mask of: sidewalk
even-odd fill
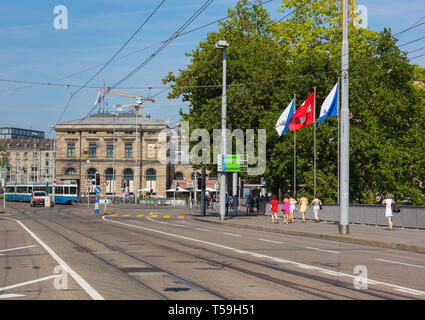
[[[359,225],[350,223],[348,235],[342,235],[338,233],[338,223],[328,223],[324,222],[316,223],[307,220],[305,224],[300,220],[288,225],[284,224],[282,217],[279,224],[272,224],[270,216],[244,216],[228,217],[223,221],[219,221],[219,214],[210,214],[204,217],[194,216],[193,219],[200,221],[211,223],[222,224],[233,227],[246,229],[266,231],[296,236],[308,237],[347,243],[394,249],[421,253],[425,253],[425,230],[393,228],[393,231],[389,231],[388,227]]]

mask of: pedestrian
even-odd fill
[[[296,206],[297,202],[294,197],[291,196],[290,199],[290,222],[293,223],[294,221],[294,215],[296,211]]]
[[[259,198],[258,193],[255,198],[255,205],[257,210],[257,214],[259,214],[259,208],[260,196]]]
[[[305,223],[305,214],[307,210],[308,200],[304,195],[303,193],[302,196],[300,200],[299,201],[299,209],[302,215],[303,223]]]
[[[234,216],[238,215],[237,214],[239,202],[238,197],[239,196],[235,195],[233,197],[232,206],[233,204]]]
[[[216,196],[214,193],[211,198],[212,206],[213,210],[217,209],[216,208]]]
[[[320,221],[318,217],[318,214],[322,206],[322,202],[321,201],[316,194],[310,205],[310,208],[313,204],[314,205],[313,209],[314,211],[315,223],[319,223]]]
[[[391,194],[387,194],[386,198],[383,200],[382,204],[385,204],[386,206],[385,215],[388,220],[389,230],[392,231],[393,225],[393,220],[392,222],[393,214],[391,203],[395,203],[393,199],[395,197]]]
[[[270,211],[271,211],[272,219],[272,223],[279,223],[279,220],[277,214],[278,210],[278,206],[279,204],[277,198],[276,200],[276,195],[273,195],[272,197]]]
[[[250,194],[247,199],[247,213],[253,212],[252,211],[253,205],[253,200]]]
[[[284,214],[284,223],[287,224],[288,224],[289,217],[290,211],[290,202],[289,195],[285,193],[283,203],[283,208],[282,210]]]
[[[229,193],[226,193],[225,204],[226,211],[225,216],[229,215],[228,214],[228,211],[230,203],[230,198],[228,194]]]

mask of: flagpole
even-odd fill
[[[314,196],[316,196],[316,87],[314,87],[314,113],[313,111],[314,119],[314,157]]]
[[[340,105],[340,101],[339,103],[340,95],[340,90],[338,90],[337,104],[337,112],[338,124],[338,128],[337,132],[338,138],[337,145],[338,143],[338,151],[337,170],[338,171],[337,174],[338,179],[337,186],[337,203],[339,206],[340,202],[340,109],[339,111]],[[340,78],[338,78],[338,89],[340,88]]]
[[[296,129],[294,132],[294,199],[296,199],[296,194],[297,190],[296,185]],[[294,95],[294,109],[296,106],[296,95]]]

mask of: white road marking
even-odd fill
[[[17,222],[20,226],[30,234],[49,254],[61,265],[63,269],[71,275],[74,279],[86,292],[92,299],[97,300],[104,300],[104,297],[102,296],[88,283],[72,269],[49,247],[29,229],[21,222],[18,220],[8,218],[0,217],[0,218],[9,220]]]
[[[223,232],[223,234],[231,236],[241,237],[241,235],[229,233]]]
[[[62,276],[60,275],[53,275],[51,276],[50,276],[42,278],[29,281],[13,285],[1,288],[0,287],[0,291],[4,291],[15,288],[28,285],[31,284],[40,282],[55,278],[60,277]]]
[[[404,265],[414,267],[425,269],[425,266],[421,266],[412,264],[405,263],[393,261],[381,259],[374,259],[378,261],[386,262],[394,264]]]
[[[340,254],[340,252],[328,250],[322,249],[311,247],[305,247],[303,248],[314,250],[326,252],[331,253]]]
[[[421,293],[415,290],[412,290],[398,289],[397,288],[395,289],[394,290],[410,294],[417,295],[421,295]]]
[[[202,243],[213,246],[232,251],[236,253],[245,254],[252,256],[259,257],[265,259],[269,259],[276,262],[283,263],[292,264],[298,267],[320,271],[332,272],[340,276],[347,277],[356,280],[357,276],[351,274],[347,274],[340,272],[334,272],[334,271],[318,267],[308,265],[292,261],[270,256],[262,254],[259,254],[244,250],[242,250],[202,240],[183,236],[171,233],[153,229],[130,224],[117,221],[110,220],[103,216],[102,219],[107,222],[112,223],[120,224],[152,232],[174,237],[198,243]],[[368,283],[373,284],[379,285],[388,286],[394,289],[399,289],[417,293],[419,295],[425,295],[425,292],[389,283],[378,281],[368,279]]]
[[[2,294],[4,295],[0,295],[0,299],[3,299],[12,298],[25,296],[26,295],[18,294]]]
[[[180,225],[181,224],[172,223],[161,221],[151,219],[148,217],[145,218],[153,222],[162,224],[166,224],[175,226],[183,228],[187,228],[202,231],[209,231],[211,230],[200,228],[195,227]],[[182,223],[184,223],[183,221]]]
[[[264,239],[258,239],[258,240],[267,242],[279,244],[283,244],[284,243],[276,241]]]
[[[2,250],[0,250],[0,252],[4,252],[18,250],[28,248],[35,247],[38,245],[31,245],[29,246],[21,247],[8,249]]]
[[[194,228],[197,230],[202,231],[208,232],[211,230],[200,228]]]

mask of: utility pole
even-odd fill
[[[219,49],[223,49],[223,71],[222,106],[221,129],[221,154],[225,155],[227,150],[226,145],[226,128],[227,124],[226,113],[227,112],[226,107],[227,102],[226,89],[226,77],[227,55],[227,50],[228,44],[225,40],[221,40],[216,43],[215,48]],[[222,222],[225,218],[225,195],[227,188],[226,173],[222,172],[220,175],[220,219]]]
[[[135,180],[135,189],[134,193],[135,197],[135,204],[137,204],[138,194],[138,118],[140,106],[141,105],[137,105],[136,108],[136,149],[136,162]]]
[[[341,95],[341,173],[340,196],[341,201],[340,206],[340,217],[339,232],[342,234],[349,234],[349,53],[348,30],[348,0],[343,0],[343,31],[341,69],[342,78]]]

